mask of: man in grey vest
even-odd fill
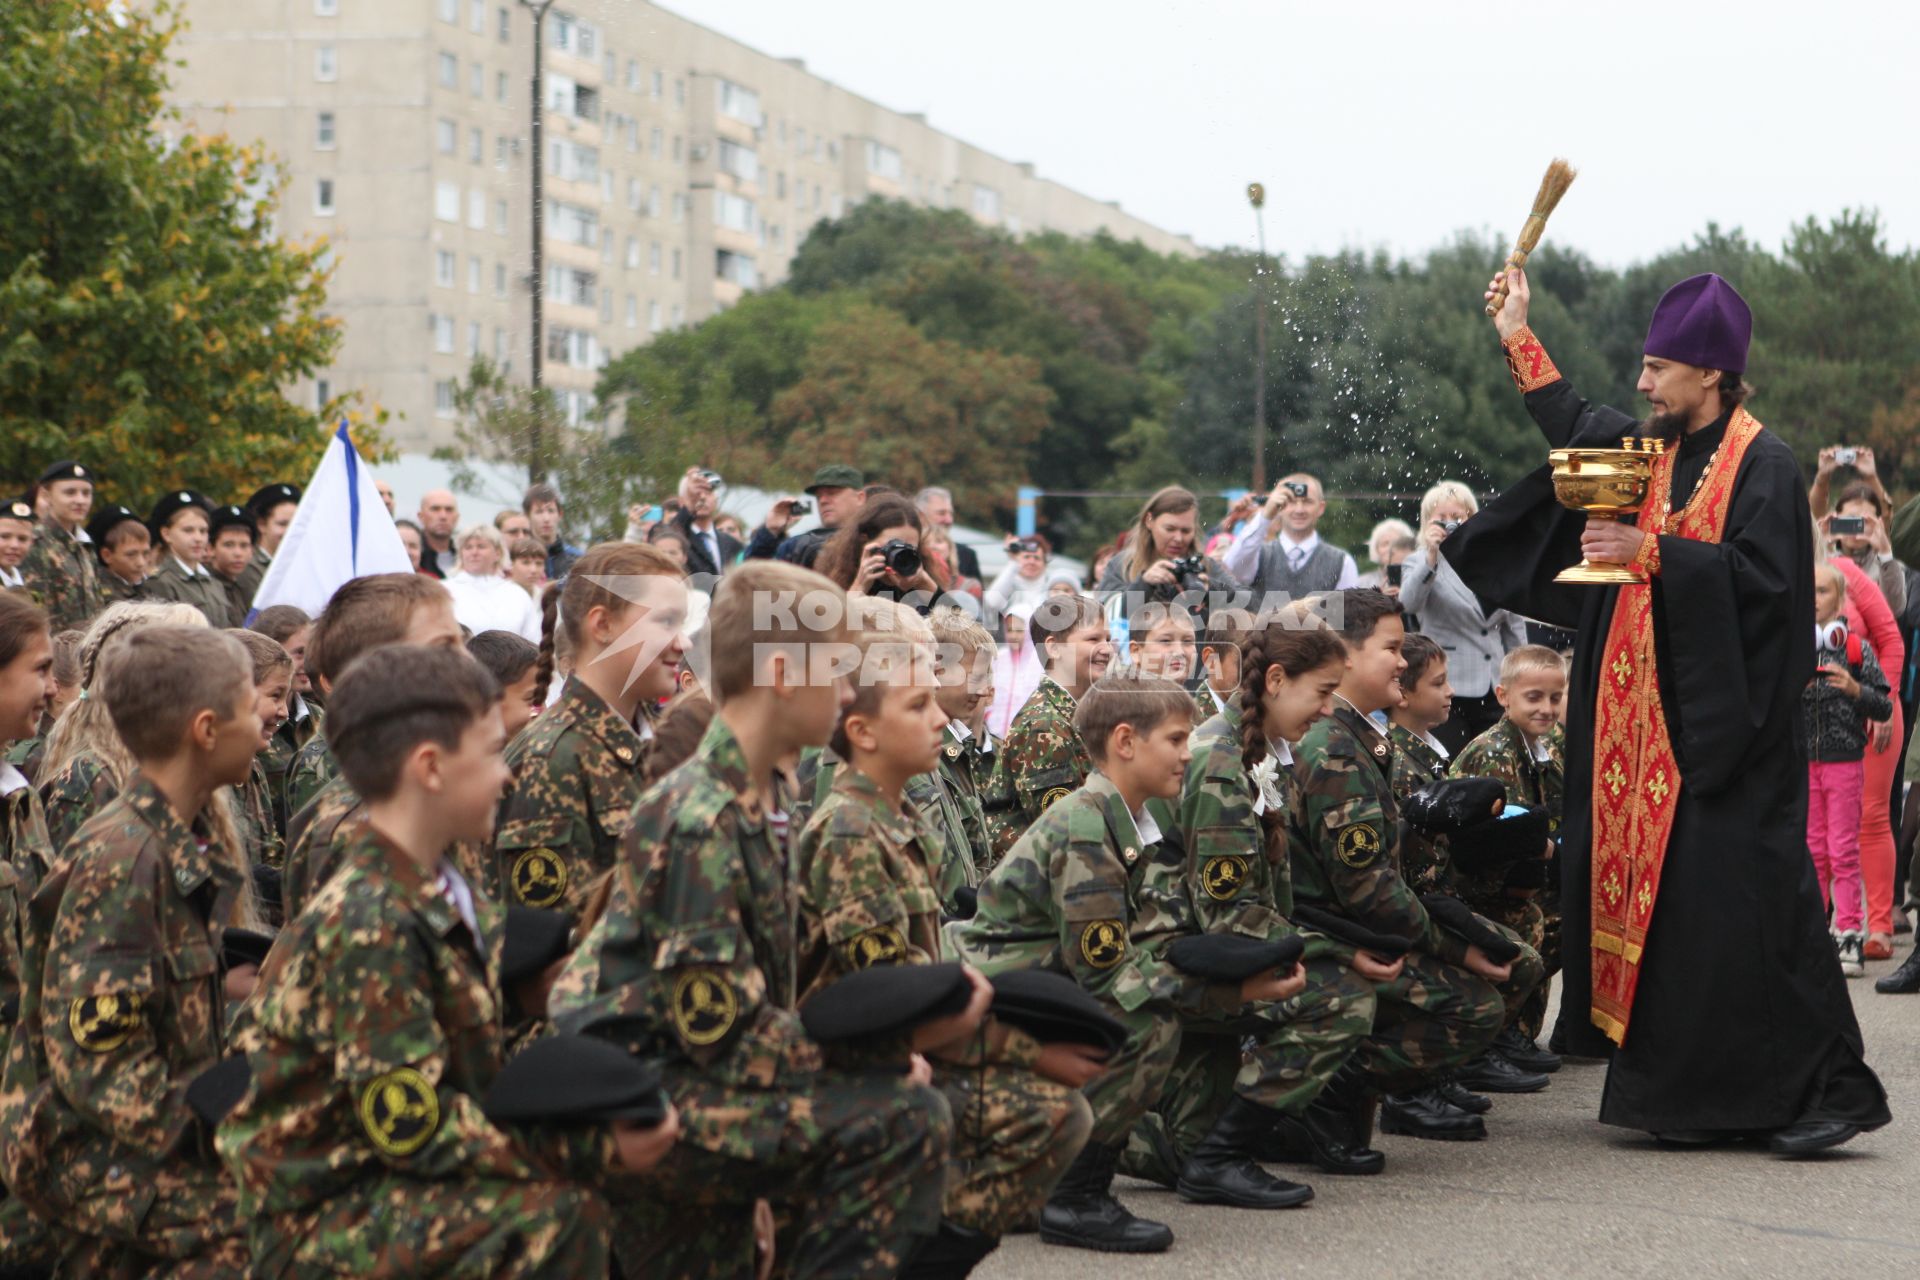
[[[1221,561],[1228,571],[1254,591],[1257,599],[1270,592],[1284,592],[1294,600],[1314,593],[1358,587],[1360,578],[1351,554],[1320,539],[1316,527],[1326,507],[1321,485],[1315,477],[1296,472],[1277,483],[1262,509],[1239,531]],[[1278,534],[1269,541],[1269,530],[1278,525]]]

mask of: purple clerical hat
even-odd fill
[[[1645,341],[1644,354],[1703,368],[1739,373],[1745,370],[1752,329],[1752,315],[1748,304],[1730,284],[1717,274],[1707,273],[1688,278],[1671,287],[1656,306]]]

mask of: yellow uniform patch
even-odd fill
[[[143,997],[136,994],[117,995],[109,994],[76,998],[70,1006],[69,1024],[76,1046],[89,1052],[105,1053],[124,1045],[142,1026]]]
[[[1060,786],[1050,789],[1042,795],[1041,808],[1043,812],[1057,801],[1071,794],[1071,789],[1064,786]]]
[[[1202,883],[1208,895],[1215,900],[1226,900],[1232,898],[1247,881],[1249,867],[1246,859],[1238,855],[1224,855],[1209,859],[1202,868]]]
[[[707,969],[693,969],[682,973],[677,979],[673,990],[671,1016],[677,1031],[688,1044],[699,1046],[711,1045],[723,1039],[733,1026],[738,1014],[738,999],[730,983],[723,974]]]
[[[1378,832],[1371,824],[1356,824],[1342,829],[1337,840],[1337,850],[1340,860],[1349,867],[1360,868],[1368,865],[1381,853],[1382,843]]]
[[[864,932],[847,941],[842,947],[846,961],[853,969],[866,969],[874,966],[902,963],[907,957],[907,947],[903,936],[896,926],[884,925]]]
[[[1084,960],[1095,969],[1111,968],[1123,959],[1127,948],[1127,939],[1123,922],[1117,919],[1091,921],[1081,930],[1080,949]]]
[[[402,1066],[371,1079],[362,1089],[357,1109],[360,1120],[370,1141],[382,1154],[396,1158],[409,1156],[423,1147],[439,1128],[441,1112],[436,1089],[418,1070]]]
[[[561,901],[567,890],[569,875],[566,863],[551,848],[539,847],[522,852],[514,861],[510,875],[511,885],[516,898],[525,906],[542,909],[551,907]]]

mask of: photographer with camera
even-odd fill
[[[753,532],[745,551],[745,558],[777,558],[811,568],[825,543],[851,518],[865,500],[863,474],[847,464],[829,464],[818,469],[806,489],[807,498],[781,497],[773,506],[762,525]],[[804,534],[788,536],[788,531],[799,518],[811,513],[817,504],[820,525]]]
[[[1367,546],[1372,568],[1360,575],[1360,586],[1384,591],[1391,596],[1398,597],[1401,576],[1400,567],[1418,545],[1414,531],[1402,520],[1390,518],[1377,523],[1370,533]]]
[[[1479,509],[1471,489],[1456,481],[1442,481],[1428,490],[1422,498],[1417,549],[1401,564],[1400,604],[1420,618],[1420,630],[1444,649],[1454,696],[1450,718],[1432,732],[1455,756],[1473,739],[1500,720],[1504,713],[1494,693],[1504,654],[1527,643],[1524,622],[1505,610],[1484,611],[1473,593],[1439,554],[1440,544]]]
[[[1330,590],[1345,590],[1359,586],[1359,574],[1351,554],[1319,538],[1316,525],[1327,507],[1320,482],[1310,475],[1298,473],[1283,478],[1265,498],[1261,510],[1242,526],[1223,558],[1226,568],[1260,594],[1283,591],[1291,600]],[[1269,531],[1277,527],[1280,532],[1269,541]]]
[[[1051,580],[1047,570],[1051,547],[1044,537],[1036,533],[1025,538],[1010,536],[1004,541],[1010,560],[985,590],[984,599],[991,617],[1003,617],[1017,609],[1029,614],[1046,597]]]
[[[1195,544],[1199,504],[1192,491],[1171,485],[1156,492],[1143,507],[1123,549],[1109,560],[1095,593],[1103,606],[1120,591],[1135,594],[1142,600],[1168,601],[1186,592],[1236,591],[1241,587],[1236,577],[1219,561],[1200,555]]]
[[[714,521],[718,505],[717,490],[725,485],[719,472],[695,466],[688,468],[679,485],[680,509],[669,522],[685,536],[688,547],[686,570],[689,576],[705,575],[717,579],[736,560],[742,548],[739,540],[716,528]]]
[[[1874,454],[1870,448],[1832,445],[1821,450],[1809,498],[1823,537],[1855,563],[1880,589],[1894,615],[1905,614],[1909,594],[1906,568],[1894,554],[1887,526],[1892,504],[1878,476]],[[1844,468],[1853,470],[1855,478],[1844,485],[1828,507],[1836,471]]]
[[[819,571],[849,592],[913,604],[919,613],[929,613],[941,589],[923,565],[919,551],[922,524],[913,504],[896,495],[881,495],[866,502],[853,521],[826,543],[816,562]],[[923,597],[916,602],[902,599],[915,593]]]

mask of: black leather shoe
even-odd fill
[[[1517,1027],[1507,1027],[1495,1039],[1493,1048],[1515,1066],[1523,1071],[1551,1074],[1560,1070],[1561,1060],[1558,1054],[1542,1049]]]
[[[1195,1148],[1182,1168],[1175,1188],[1182,1199],[1196,1203],[1215,1203],[1254,1209],[1288,1208],[1304,1204],[1314,1196],[1311,1187],[1277,1178],[1263,1170],[1249,1154],[1256,1140],[1270,1131],[1281,1117],[1269,1109],[1235,1095],[1211,1131]]]
[[[1430,1089],[1417,1093],[1390,1096],[1382,1100],[1378,1124],[1383,1133],[1433,1140],[1452,1141],[1474,1141],[1487,1137],[1483,1118],[1452,1106]]]
[[[1039,1236],[1044,1243],[1117,1253],[1150,1253],[1167,1251],[1173,1241],[1173,1231],[1163,1224],[1135,1217],[1111,1195],[1111,1184],[1121,1151],[1117,1146],[1089,1143],[1062,1177],[1040,1214]]]
[[[1458,1068],[1453,1078],[1462,1087],[1483,1093],[1516,1094],[1537,1092],[1547,1088],[1550,1082],[1546,1075],[1522,1070],[1494,1049]]]
[[[1774,1133],[1769,1140],[1769,1148],[1774,1154],[1790,1158],[1800,1158],[1814,1155],[1838,1146],[1859,1135],[1862,1131],[1859,1126],[1839,1121],[1812,1121],[1798,1123]]]
[[[1886,994],[1909,994],[1920,993],[1920,946],[1917,946],[1899,967],[1876,981],[1875,991]]]
[[[899,1280],[964,1280],[978,1264],[998,1246],[999,1238],[943,1219],[937,1234],[924,1240],[899,1273]]]
[[[1338,1176],[1369,1176],[1383,1172],[1385,1160],[1382,1152],[1354,1144],[1350,1118],[1316,1104],[1298,1116],[1285,1116],[1279,1121],[1278,1132],[1284,1139],[1285,1159],[1311,1163],[1324,1172]]]
[[[1470,1114],[1483,1115],[1491,1110],[1493,1103],[1491,1099],[1471,1091],[1450,1077],[1437,1082],[1433,1087],[1435,1092],[1453,1106]]]

